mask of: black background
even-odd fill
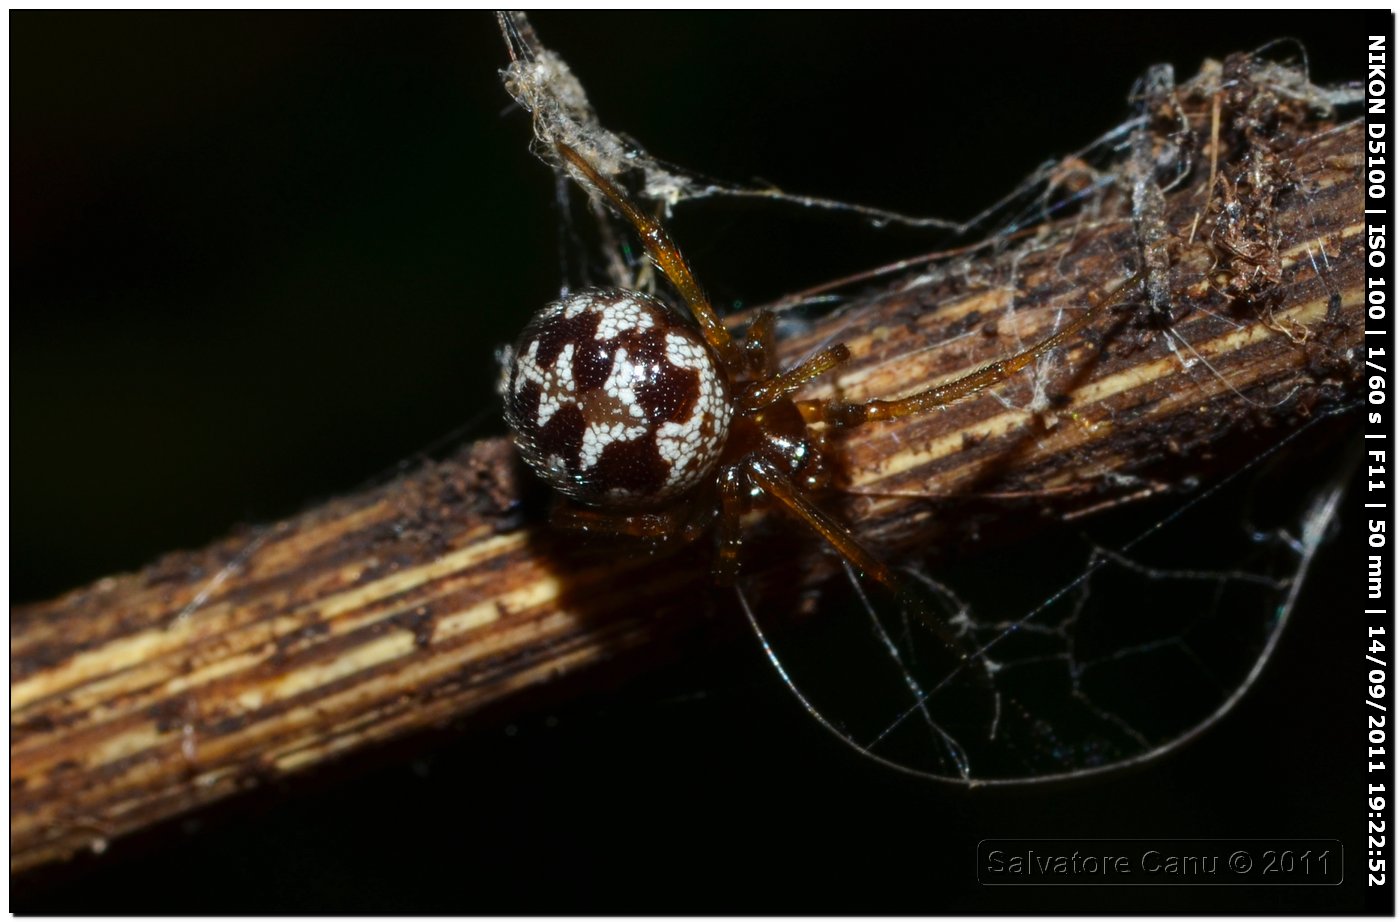
[[[236,522],[267,521],[354,486],[490,406],[493,350],[560,286],[552,175],[525,151],[529,123],[499,88],[506,56],[489,15],[15,13],[11,15],[12,601],[33,600],[220,535]],[[1219,728],[1178,754],[1140,769],[1056,787],[969,791],[904,780],[852,756],[806,720],[750,643],[563,706],[366,758],[114,844],[105,855],[14,880],[16,911],[233,912],[849,911],[1358,910],[1361,905],[1359,849],[1340,889],[981,889],[973,879],[975,842],[986,837],[1339,837],[1360,847],[1360,736],[1335,709],[1356,668],[1336,624],[1353,584],[1340,578],[1345,552],[1325,562],[1262,685]],[[534,18],[543,40],[571,62],[607,125],[635,136],[655,155],[725,180],[764,178],[789,190],[961,219],[1002,195],[1040,162],[1077,149],[1127,116],[1127,90],[1149,64],[1169,61],[1184,79],[1205,59],[1287,36],[1303,40],[1319,83],[1360,77],[1365,32],[1361,15],[1194,12],[1126,15],[544,15]],[[678,219],[675,232],[718,304],[745,304],[947,242],[749,204],[704,203]],[[475,435],[502,429],[491,413]]]

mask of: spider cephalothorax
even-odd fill
[[[691,541],[719,520],[718,576],[727,580],[737,573],[741,516],[758,504],[774,504],[808,525],[858,569],[888,586],[893,574],[808,496],[826,485],[820,431],[927,412],[1002,381],[1085,327],[1105,306],[1102,298],[1045,340],[1020,353],[901,399],[849,403],[792,399],[798,388],[850,358],[845,345],[829,346],[787,371],[776,368],[773,346],[774,315],[762,312],[739,341],[714,312],[680,252],[659,222],[644,213],[576,151],[560,143],[559,156],[584,184],[603,193],[636,229],[648,253],[683,298],[695,323],[643,293],[618,289],[588,289],[572,293],[535,314],[510,355],[504,387],[507,418],[524,459],[560,494],[551,519],[564,527],[666,541]],[[1141,282],[1138,274],[1118,288],[1121,293]]]

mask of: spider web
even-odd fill
[[[907,773],[966,784],[1020,782],[1084,775],[1153,758],[1182,745],[1219,721],[1257,681],[1277,647],[1321,550],[1337,529],[1343,486],[1354,459],[1320,477],[1288,467],[1299,431],[1267,448],[1221,481],[1097,517],[1091,526],[1063,526],[1042,540],[999,551],[991,561],[955,569],[915,563],[907,572],[912,591],[896,602],[851,576],[822,590],[813,618],[779,610],[769,601],[757,612],[740,589],[741,604],[780,679],[816,721],[863,756]],[[1049,220],[1070,217],[1087,227],[1104,218],[1106,197],[1124,189],[1148,270],[1147,299],[1154,314],[1167,318],[1164,195],[1189,174],[1192,151],[1183,113],[1181,133],[1154,150],[1146,145],[1148,112],[1177,86],[1170,66],[1153,66],[1130,92],[1135,114],[1068,156],[1044,163],[1006,195],[966,221],[914,216],[761,187],[726,184],[656,159],[636,142],[604,127],[566,61],[542,44],[523,13],[498,17],[512,62],[501,74],[509,93],[533,116],[533,152],[557,171],[564,287],[603,266],[609,284],[634,288],[654,281],[605,207],[592,202],[592,238],[570,218],[569,181],[555,154],[555,143],[567,143],[612,177],[668,215],[688,201],[719,197],[764,199],[774,204],[844,213],[876,229],[894,226],[942,232],[973,241],[810,288],[769,306],[784,313],[788,333],[805,325],[807,316],[840,308],[843,289],[900,273],[912,288],[973,270],[972,256],[1020,245],[1022,254],[1035,251],[1026,233]],[[1256,76],[1280,96],[1322,113],[1359,100],[1355,88],[1320,89],[1308,80],[1306,51],[1295,42],[1259,50],[1283,53],[1286,64],[1258,60]],[[1024,381],[991,393],[1006,405],[1043,411],[1052,360],[1047,355]],[[1220,377],[1220,373],[1165,323],[1159,332],[1185,372]],[[770,638],[763,625],[794,622],[802,627]]]
[[[932,569],[910,568],[918,598],[895,606],[853,580],[832,590],[800,630],[770,639],[762,622],[784,620],[771,610],[758,617],[745,601],[745,610],[782,679],[819,723],[863,755],[901,770],[941,780],[978,784],[1042,780],[1087,774],[1150,759],[1183,745],[1220,720],[1256,682],[1270,661],[1321,553],[1337,532],[1342,499],[1354,458],[1322,477],[1300,474],[1285,451],[1309,426],[1189,501],[1168,500],[998,553],[990,566],[957,568],[955,577],[939,578]],[[921,610],[952,627],[953,647],[919,615]],[[841,661],[839,674],[821,664]]]

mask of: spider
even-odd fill
[[[738,576],[742,516],[755,507],[776,506],[823,538],[858,571],[894,590],[894,573],[812,498],[830,483],[824,456],[824,430],[847,428],[929,412],[1003,381],[1090,325],[1109,299],[1099,299],[1061,329],[1027,349],[950,381],[899,399],[850,402],[793,399],[805,383],[836,368],[851,356],[845,344],[829,345],[788,370],[775,367],[775,314],[762,311],[739,339],[719,319],[681,253],[660,222],[646,214],[574,149],[560,142],[556,149],[569,168],[600,192],[634,228],[648,254],[683,299],[692,317],[688,319],[647,294],[610,287],[575,291],[536,312],[506,359],[502,382],[506,418],[524,461],[557,491],[550,522],[566,529],[642,538],[654,543],[689,543],[717,525],[716,578],[725,585]],[[1141,281],[1141,273],[1118,288],[1122,292]]]

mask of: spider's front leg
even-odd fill
[[[738,402],[740,411],[751,413],[757,412],[792,394],[809,381],[832,370],[850,358],[849,347],[839,343],[823,349],[789,370],[773,374],[754,382],[745,389]]]
[[[859,403],[807,400],[797,402],[799,410],[808,422],[822,422],[834,428],[850,428],[870,422],[895,419],[921,414],[952,403],[1002,382],[1030,365],[1047,352],[1067,342],[1111,308],[1128,305],[1130,296],[1147,278],[1146,270],[1141,270],[1109,292],[1111,296],[1124,295],[1124,300],[1114,300],[1110,297],[1091,298],[1091,305],[1062,328],[1025,350],[1009,357],[983,366],[959,378],[900,399],[874,399]]]
[[[682,296],[712,349],[730,369],[744,367],[746,357],[740,346],[735,342],[704,293],[684,257],[661,223],[646,213],[580,154],[566,144],[558,141],[556,148],[561,157],[592,186],[604,194],[623,217],[632,224],[648,254]]]

